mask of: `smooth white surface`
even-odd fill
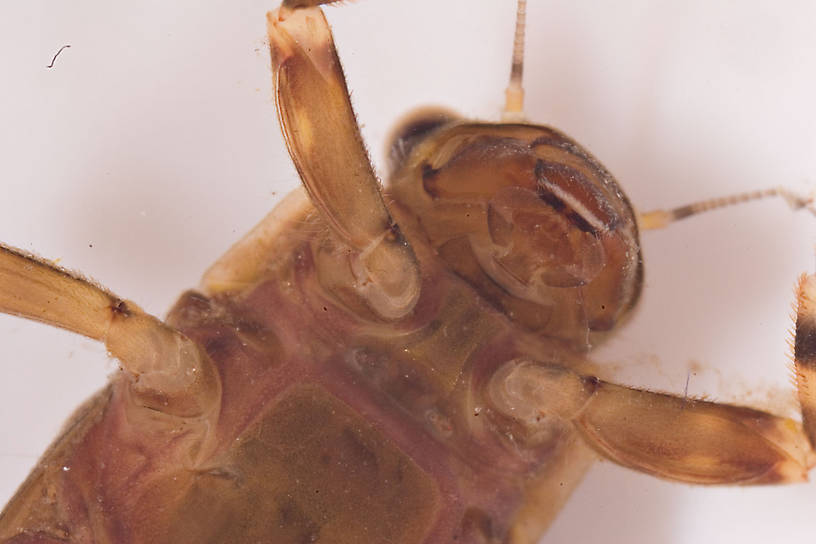
[[[279,136],[271,97],[264,14],[271,2],[144,2],[7,0],[0,5],[0,239],[80,270],[160,316],[183,289],[195,286],[203,270],[298,182]],[[578,2],[530,1],[526,81],[529,119],[558,126],[591,149],[619,179],[636,207],[650,209],[779,184],[805,189],[816,186],[816,40],[813,2],[642,1]],[[786,337],[796,275],[814,269],[815,218],[771,201],[710,214],[643,237],[647,276],[643,303],[633,322],[595,356],[626,382],[682,394],[689,375],[688,393],[784,411],[796,409],[789,391]],[[514,1],[362,0],[329,11],[364,135],[377,162],[382,163],[384,139],[394,120],[415,105],[442,104],[482,119],[497,119],[509,66]],[[657,481],[604,463],[592,470],[543,542],[666,543],[802,541],[816,534],[816,483],[784,488],[694,488]],[[0,316],[0,504],[10,496],[74,407],[98,388],[115,368],[96,343],[18,319]],[[69,44],[50,70],[45,67],[63,44]]]

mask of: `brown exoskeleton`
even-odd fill
[[[685,377],[685,371],[683,371],[684,376],[681,377],[679,387],[674,391],[682,393],[682,382],[683,382],[682,378]],[[36,248],[44,254],[48,254],[49,253],[40,248]],[[117,287],[116,291],[125,291],[124,289]],[[653,279],[655,277],[653,271],[652,275]],[[100,274],[100,277],[104,277],[104,275]],[[692,381],[692,392],[693,390],[693,383]],[[719,360],[715,361],[719,364]],[[770,365],[772,363],[766,363]],[[352,85],[354,85],[353,82]]]

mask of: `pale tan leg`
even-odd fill
[[[303,8],[291,9],[291,5],[312,5],[317,2],[286,2],[280,9],[267,15],[278,114],[290,155],[313,202],[336,236],[351,248],[349,263],[356,282],[355,288],[375,312],[386,318],[400,318],[412,310],[419,296],[419,269],[414,254],[387,210],[360,135],[329,26],[319,8]]]
[[[573,372],[563,367],[516,359],[507,363],[491,380],[488,392],[495,410],[535,427],[544,415],[570,420],[581,433],[588,444],[603,456],[619,464],[664,478],[698,484],[760,484],[803,481],[807,478],[807,471],[816,460],[799,424],[791,420],[748,408],[719,404],[623,387]]]
[[[183,416],[197,416],[207,412],[217,399],[219,386],[216,371],[212,362],[194,343],[179,332],[144,312],[132,302],[126,301],[87,281],[53,265],[16,250],[0,245],[0,311],[57,326],[104,342],[111,355],[120,360],[122,367],[134,377],[133,391],[144,405],[162,412]]]

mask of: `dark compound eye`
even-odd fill
[[[390,134],[388,152],[388,163],[390,172],[394,172],[401,167],[416,145],[439,128],[459,120],[459,115],[447,109],[435,107],[426,107],[411,112],[402,118]]]

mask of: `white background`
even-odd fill
[[[161,316],[181,290],[196,285],[203,270],[298,182],[281,142],[271,98],[263,12],[275,6],[261,1],[162,2],[4,0],[0,6],[0,239],[85,273]],[[528,118],[560,127],[591,149],[615,174],[639,209],[674,206],[709,197],[781,184],[796,188],[816,188],[816,6],[813,2],[649,1],[587,2],[530,0],[526,74]],[[595,356],[624,382],[682,394],[689,376],[688,393],[788,412],[796,408],[789,388],[786,338],[796,276],[814,268],[815,217],[790,213],[781,202],[770,201],[706,215],[642,237],[647,270],[645,298],[633,322]],[[363,0],[329,11],[364,135],[377,162],[382,163],[384,139],[394,119],[414,106],[431,103],[450,106],[470,117],[497,119],[509,66],[514,14],[513,0]],[[801,541],[816,534],[816,483],[784,488],[695,488],[662,482],[602,462],[592,470],[543,542],[666,543]],[[74,407],[100,386],[115,367],[96,343],[19,319],[0,316],[0,504],[10,496]],[[71,44],[48,70],[52,56],[63,44]]]

